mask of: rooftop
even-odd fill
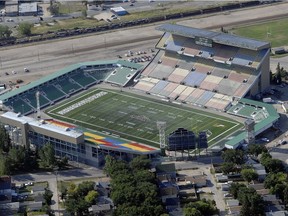
[[[214,42],[221,44],[233,46],[247,49],[256,50],[260,50],[265,48],[269,48],[270,46],[269,42],[260,41],[243,37],[238,36],[219,32],[215,32],[207,30],[190,27],[181,25],[169,24],[164,24],[160,26],[155,29],[166,32],[170,32],[172,34],[188,37],[193,38],[198,37],[202,37],[206,39],[210,39]]]

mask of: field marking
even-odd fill
[[[67,103],[63,103],[63,104],[58,106],[53,109],[52,109],[49,111],[47,112],[49,113],[54,111],[55,110],[62,108],[63,106],[73,102],[82,98],[86,96],[95,92],[95,91],[99,91],[99,89],[95,89],[95,90],[90,91],[85,94],[84,94],[80,97],[78,97],[70,101],[65,102]]]
[[[224,131],[216,136],[210,140],[209,139],[209,143],[215,139],[221,136],[231,130],[240,125],[240,123],[227,120],[212,116],[207,115],[202,113],[198,113],[194,111],[189,110],[173,106],[166,104],[162,104],[158,102],[152,101],[150,101],[146,99],[141,98],[137,98],[133,96],[125,94],[119,94],[119,93],[107,90],[107,89],[98,88],[94,90],[82,95],[82,96],[63,104],[62,105],[51,110],[47,113],[57,116],[61,118],[69,119],[73,121],[79,122],[93,127],[95,125],[88,122],[81,121],[74,118],[72,118],[54,113],[51,112],[55,112],[54,110],[58,109],[70,103],[72,103],[81,98],[85,97],[90,94],[94,93],[96,91],[106,91],[112,94],[118,95],[131,98],[135,100],[141,100],[147,102],[147,106],[140,105],[140,107],[145,107],[151,109],[156,109],[161,112],[165,112],[165,111],[155,108],[148,107],[150,103],[156,104],[158,108],[160,106],[159,105],[167,107],[170,109],[173,108],[180,111],[184,111],[190,113],[194,113],[192,114],[200,116],[204,116],[207,118],[212,118],[212,119],[221,121],[228,122],[234,125],[227,130]],[[150,143],[159,144],[158,142],[152,141],[149,139],[144,138],[125,133],[117,130],[105,127],[98,125],[96,125],[96,127],[115,132],[116,133],[125,135],[129,137],[134,138],[133,137],[140,140],[144,140],[150,142]],[[198,121],[196,122],[200,121],[202,120],[196,120]],[[155,134],[156,136],[157,138],[157,134]],[[227,136],[230,135],[229,133]],[[179,114],[174,114],[177,115]]]
[[[185,111],[196,114],[204,116],[211,118],[212,118],[224,121],[235,124],[236,123],[225,119],[221,119],[217,117],[206,115],[207,114],[198,113],[194,111],[188,110],[174,106],[173,106],[166,104],[162,104],[158,102],[152,101],[146,100],[148,99],[144,99],[141,97],[142,98],[137,98],[130,95],[124,94],[124,96],[139,100],[145,101],[151,103],[157,104],[161,104],[161,106],[165,106],[170,108],[174,108],[180,110]],[[118,94],[116,95],[120,95],[122,94],[120,94],[116,92],[110,91],[105,89],[99,88],[99,90],[107,91],[111,93]],[[192,107],[191,109],[193,109]],[[203,112],[202,110],[201,112]],[[215,115],[217,115],[216,113]],[[238,122],[237,124],[239,124]],[[123,96],[123,93],[122,95]]]
[[[123,134],[129,137],[134,137],[134,138],[147,141],[151,143],[151,142],[156,144],[159,145],[159,143],[157,142],[152,141],[145,138],[140,137],[136,137],[130,134],[129,134],[122,132],[118,131],[108,128],[97,125],[96,127],[104,129],[105,130],[112,131],[116,133],[117,134]],[[78,122],[82,123],[84,126],[84,124],[92,126],[94,126],[95,128],[95,124],[93,124],[86,122],[76,119],[65,116],[61,116],[57,114],[53,113],[52,115],[59,116],[61,118],[70,119],[72,121],[77,123]],[[128,138],[125,139],[127,140],[133,141]],[[97,130],[95,131],[97,132],[101,132]],[[120,138],[122,139],[122,137],[118,137]],[[95,130],[96,129],[93,129],[91,130]],[[111,136],[109,135],[108,135],[106,136]],[[104,119],[103,120],[106,122]],[[91,129],[90,127],[89,129]],[[148,143],[147,145],[149,145]],[[124,139],[126,138],[123,138]]]

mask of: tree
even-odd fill
[[[3,152],[8,152],[11,147],[11,140],[8,133],[2,124],[0,127],[0,150]]]
[[[257,157],[259,154],[266,153],[268,152],[267,148],[263,145],[255,144],[250,144],[248,147],[248,153]]]
[[[34,25],[28,22],[21,22],[18,27],[18,30],[20,34],[24,36],[28,36],[31,35],[31,30],[33,26]]]
[[[82,16],[84,19],[87,18],[88,13],[87,15],[87,9],[83,9],[82,12]]]
[[[0,25],[0,38],[2,39],[6,39],[10,37],[12,33],[12,32],[9,28],[8,26]]]
[[[226,151],[222,153],[222,157],[225,162],[229,162],[234,163],[238,165],[240,165],[244,163],[244,152],[241,150],[228,149],[227,151],[226,149]]]
[[[233,183],[232,183],[229,189],[229,193],[236,199],[237,199],[239,190],[241,190],[241,188],[245,188],[246,186],[245,184]]]
[[[60,194],[62,201],[67,195],[68,189],[67,188],[64,183],[63,185],[61,181],[60,186]]]
[[[224,174],[228,174],[234,171],[235,171],[235,164],[231,162],[225,162],[221,165],[221,169]]]
[[[57,165],[59,168],[59,170],[64,169],[68,164],[68,158],[65,156],[63,157],[59,160],[58,159]]]
[[[51,192],[49,189],[45,189],[45,191],[43,195],[43,197],[45,201],[45,202],[47,205],[51,205],[51,200],[53,196],[52,190]]]
[[[95,183],[91,181],[84,181],[77,186],[74,184],[70,184],[69,188],[68,189],[68,196],[65,202],[66,209],[69,213],[73,215],[75,214],[79,215],[83,215],[88,214],[88,209],[91,205],[91,203],[95,203],[97,201],[95,200],[98,195],[98,194],[94,189],[94,185]]]
[[[214,203],[210,200],[203,199],[195,202],[191,202],[185,205],[184,209],[184,213],[185,215],[185,210],[186,208],[190,209],[190,210],[194,208],[200,212],[202,216],[203,215],[207,215],[207,216],[216,214],[218,213],[218,209],[216,208],[215,203]],[[196,213],[197,215],[197,211],[193,211]],[[189,210],[188,211],[189,213]]]
[[[53,146],[51,145],[53,144],[45,144],[39,151],[39,155],[40,161],[39,163],[40,167],[45,168],[49,168],[49,169],[53,168],[56,164],[55,151]]]
[[[11,169],[15,170],[18,169],[22,169],[24,165],[25,159],[26,156],[24,147],[20,146],[16,147],[12,147],[9,152],[8,155],[9,160],[11,168]]]
[[[151,163],[149,159],[145,156],[138,156],[140,157],[135,157],[129,164],[132,170],[148,169],[150,169],[151,165]]]
[[[193,207],[185,207],[184,210],[184,215],[187,216],[202,216],[201,212],[195,208]]]
[[[244,179],[246,181],[249,183],[250,182],[253,180],[256,180],[258,177],[257,173],[252,169],[242,169],[241,174],[241,175]]]
[[[85,200],[90,206],[95,204],[96,202],[97,196],[98,198],[98,193],[96,191],[92,190],[93,191],[89,191],[87,195],[85,196]]]
[[[47,8],[49,12],[53,15],[59,15],[60,13],[60,3],[58,2],[53,2],[53,4],[52,2],[48,8]]]
[[[268,153],[264,153],[261,155],[260,162],[265,168],[267,172],[272,172],[276,173],[285,171],[285,168],[281,160],[277,159],[272,159],[272,156]]]
[[[5,157],[1,152],[0,154],[0,176],[5,175],[9,175],[10,173],[10,164],[7,159],[7,157]]]

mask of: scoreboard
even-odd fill
[[[196,36],[195,37],[195,43],[199,45],[207,46],[208,47],[212,47],[212,42],[213,44],[212,39],[202,37]]]

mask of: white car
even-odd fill
[[[17,72],[13,70],[11,73],[13,74],[17,74]]]
[[[264,137],[260,139],[262,140],[260,141],[267,142],[267,143],[271,141],[267,138],[265,137]]]
[[[29,72],[29,69],[28,68],[24,68],[24,72]]]

